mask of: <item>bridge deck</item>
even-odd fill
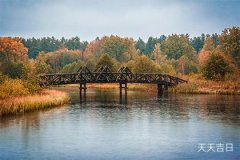
[[[135,74],[130,71],[129,68],[125,67],[120,68],[117,72],[113,72],[108,68],[110,67],[104,66],[106,67],[101,67],[97,70],[93,72],[92,72],[86,67],[81,67],[78,71],[77,73],[71,73],[65,74],[67,73],[49,74],[42,75],[38,78],[40,79],[39,84],[42,85],[60,85],[69,84],[90,83],[140,83],[159,84],[163,84],[168,86],[172,86],[176,85],[180,83],[184,83],[188,81],[186,81],[177,77],[172,76],[163,74],[159,74],[145,73]]]

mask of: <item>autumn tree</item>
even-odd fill
[[[90,42],[87,46],[83,54],[83,58],[84,60],[96,57],[100,57],[101,55],[101,47],[103,43],[104,40],[101,40],[97,39],[95,40]]]
[[[115,69],[114,64],[115,62],[113,58],[112,58],[107,54],[102,54],[102,55],[98,61],[96,65],[96,69],[100,68],[101,66],[105,67],[103,66],[108,66],[112,71],[116,71],[116,67]]]
[[[63,48],[56,51],[47,53],[46,54],[46,63],[49,64],[55,73],[60,72],[62,68],[66,65],[74,62],[77,61],[81,60],[82,54],[83,53],[79,50],[68,50],[67,48]]]
[[[2,37],[0,39],[0,72],[2,72],[4,74],[8,75],[13,78],[20,78],[23,72],[23,64],[27,59],[27,50],[21,42],[21,39],[18,38]]]
[[[223,53],[225,53],[231,55],[234,60],[235,64],[237,64],[239,68],[240,66],[240,28],[238,27],[231,27],[233,28],[229,28],[225,29],[219,37],[220,45],[220,47]]]
[[[192,60],[192,59],[185,55],[182,56],[178,59],[180,60],[175,61],[176,67],[177,65],[176,70],[179,72],[183,74],[197,73],[199,69],[198,70],[198,66],[196,62],[197,61]]]
[[[17,63],[26,60],[27,56],[27,48],[25,48],[21,41],[21,39],[17,38],[4,37],[0,37],[0,58],[1,62],[13,62]]]
[[[111,35],[110,37],[103,37],[102,39],[103,43],[101,49],[102,54],[105,53],[109,55],[113,58],[114,58],[120,62],[128,61],[132,59],[136,56],[137,52],[134,46],[134,42],[132,39],[124,38],[123,38],[116,36]]]
[[[40,52],[36,60],[35,61],[36,70],[36,74],[42,74],[51,72],[51,67],[50,65],[46,63],[46,56],[44,52]]]
[[[192,57],[196,57],[196,54],[192,46],[190,45],[189,40],[187,35],[181,35],[173,34],[166,39],[164,43],[164,51],[167,55],[169,59],[173,59],[177,60],[178,59],[182,56],[185,55],[190,58]]]
[[[208,57],[214,49],[214,45],[213,41],[211,37],[207,37],[205,41],[204,45],[201,51],[198,56],[198,58],[200,66],[203,66],[206,61]]]
[[[65,47],[70,50],[77,50],[84,51],[88,43],[87,41],[80,41],[80,39],[79,37],[75,37],[68,39],[67,39],[63,37],[60,40],[55,38],[56,37],[49,37],[37,38],[37,39],[33,37],[34,38],[22,39],[24,46],[28,48],[28,54],[29,58],[33,58],[35,59],[41,51],[45,52],[46,53],[55,51],[60,48],[60,45],[64,44]]]
[[[84,66],[84,62],[82,61],[78,61],[76,62],[75,62],[65,65],[61,71],[61,73],[76,73],[79,69],[80,67]]]
[[[152,53],[151,54],[151,59],[155,61],[155,62],[159,67],[159,69],[161,72],[162,73],[174,74],[175,72],[172,61],[168,59],[166,54],[165,53],[161,51],[161,47],[160,43],[157,43],[155,46],[155,47]]]
[[[171,59],[175,61],[175,67],[177,71],[182,73],[185,74],[186,74],[199,71],[198,70],[197,57],[196,53],[194,49],[190,44],[188,37],[188,35],[181,35],[173,34],[166,39],[164,43],[164,51],[169,59]]]
[[[155,44],[155,46],[153,52],[152,52],[150,57],[152,57],[150,58],[156,61],[157,64],[158,62],[159,59],[158,59],[160,55],[163,55],[161,50],[161,46],[160,43],[159,43]]]
[[[128,62],[127,65],[134,73],[156,73],[160,72],[160,68],[159,67],[156,63],[144,55],[140,56],[139,56],[135,59]]]
[[[202,69],[203,76],[207,79],[218,80],[222,79],[223,81],[224,76],[228,73],[232,73],[233,71],[233,70],[230,65],[228,61],[226,60],[222,54],[214,52],[214,53],[211,54],[204,65]]]
[[[144,51],[145,55],[149,55],[153,52],[154,48],[157,43],[161,43],[160,42],[158,38],[154,38],[150,36],[148,39],[148,40],[146,44],[145,53]]]

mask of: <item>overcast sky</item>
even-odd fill
[[[174,33],[189,33],[191,37],[200,35],[202,33],[220,33],[225,27],[240,26],[240,0],[154,0],[0,0],[0,36],[10,36],[33,37],[54,36],[58,38],[63,36],[68,37],[79,36],[83,40],[94,40],[97,36],[101,37],[105,35],[116,35],[136,38],[140,37],[146,40],[149,36],[158,37],[163,34],[168,35]]]

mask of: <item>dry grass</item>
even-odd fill
[[[119,83],[88,83],[87,86],[87,88],[91,88],[104,89],[119,89]],[[140,89],[147,90],[154,90],[156,89],[156,85],[154,84],[144,84],[132,83],[128,83],[128,89],[135,90],[133,89],[142,90]],[[79,84],[69,84],[67,85],[64,86],[73,87],[79,87]]]
[[[203,94],[240,94],[240,80],[232,80],[218,81],[206,80],[199,75],[190,75],[186,76],[187,75],[180,77],[186,80],[188,80],[188,83],[181,84],[170,90],[170,92],[179,93],[184,93]]]
[[[56,106],[60,106],[68,102],[69,100],[69,98],[67,94],[63,92],[54,90],[43,90],[38,94],[25,96],[17,97],[6,99],[0,100],[0,116],[4,115],[15,114],[19,114],[24,113],[28,111],[38,110],[40,109],[52,107]]]
[[[157,85],[151,84],[144,84],[132,83],[128,83],[128,86],[127,84],[128,89],[133,90],[138,90],[151,91],[155,90],[156,86]],[[92,88],[105,89],[119,89],[119,83],[108,83],[110,84],[104,83],[100,83],[102,84],[90,84],[86,87]]]

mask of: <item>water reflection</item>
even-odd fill
[[[239,156],[240,150],[239,146],[240,142],[240,96],[202,95],[176,95],[166,94],[159,97],[156,92],[131,91],[130,89],[127,94],[119,95],[119,90],[110,90],[88,89],[85,101],[79,104],[79,88],[69,87],[67,88],[60,88],[68,91],[71,96],[71,104],[58,108],[49,109],[17,116],[7,117],[0,119],[0,159],[103,159],[161,159],[198,158],[227,159]],[[235,144],[235,151],[232,155],[226,154],[210,154],[201,155],[196,152],[196,145],[199,143],[223,142],[221,143],[231,142]]]

